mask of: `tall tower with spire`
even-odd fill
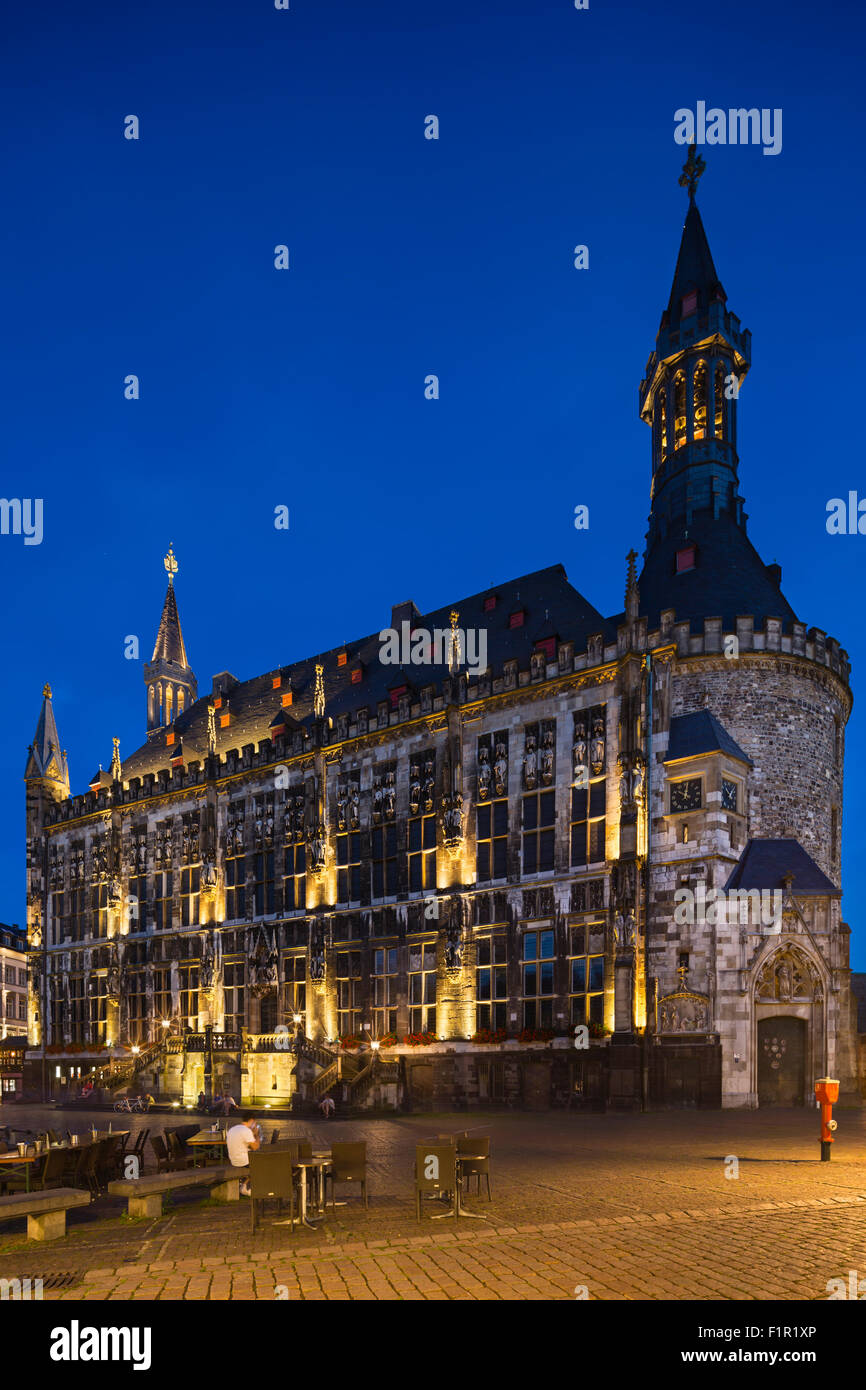
[[[147,687],[147,738],[155,737],[197,699],[197,682],[188,662],[177,607],[173,580],[178,568],[171,544],[164,562],[168,577],[167,591],[151,661],[144,666],[144,677]]]
[[[780,571],[763,563],[747,538],[744,500],[739,490],[737,439],[738,396],[751,360],[751,335],[728,308],[726,294],[716,269],[696,200],[697,185],[705,166],[692,145],[679,183],[687,189],[689,200],[669,298],[639,391],[640,416],[652,427],[651,507],[644,568],[640,582],[641,606],[653,622],[664,608],[676,608],[678,618],[700,624],[709,613],[733,621],[739,613],[754,613],[758,620],[769,614],[789,623],[796,616],[779,591]]]
[[[43,700],[33,741],[29,747],[24,777],[28,785],[28,792],[41,792],[48,800],[59,801],[69,796],[69,778],[66,754],[61,748],[53,708],[51,687],[47,683],[43,689]]]

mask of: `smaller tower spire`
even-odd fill
[[[47,682],[43,687],[43,700],[33,741],[28,750],[28,757],[24,775],[26,782],[40,782],[56,800],[69,796],[69,777],[65,751],[61,750],[53,708],[51,687]]]
[[[639,609],[639,595],[636,572],[636,564],[637,554],[633,548],[627,554],[627,580],[625,594],[625,610],[627,618],[633,622],[638,617]]]
[[[163,561],[168,578],[167,590],[151,661],[144,666],[144,678],[148,687],[147,706],[147,721],[148,737],[155,736],[169,725],[197,699],[197,682],[188,661],[179,618],[173,579],[179,568],[171,543]]]
[[[325,710],[325,695],[323,679],[323,665],[317,663],[315,667],[315,684],[313,704],[313,709],[314,717],[318,720],[323,719]]]
[[[122,780],[122,768],[119,750],[119,743],[120,741],[118,737],[113,737],[113,748],[111,764],[111,777],[112,781],[118,781]]]

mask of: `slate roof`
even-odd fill
[[[703,710],[671,717],[670,734],[666,762],[712,752],[721,751],[752,766],[752,761],[731,736],[710,710]]]
[[[187,668],[187,657],[181,629],[173,583],[169,581],[162,614],[152,657],[152,661],[162,660]]]
[[[748,840],[737,864],[725,885],[725,890],[738,889],[772,889],[784,887],[784,876],[789,873],[793,876],[792,889],[795,896],[827,894],[841,897],[841,892],[823,872],[796,839],[756,839]]]
[[[378,702],[389,698],[394,685],[406,684],[413,693],[432,683],[440,694],[442,681],[448,673],[447,663],[388,665],[380,663],[380,631],[390,626],[390,614],[379,630],[344,645],[230,686],[225,693],[217,721],[217,753],[271,736],[270,724],[282,707],[282,695],[291,682],[292,704],[285,712],[300,723],[312,718],[316,663],[322,663],[327,715],[334,718],[366,706],[374,712]],[[572,641],[577,651],[584,649],[590,635],[603,632],[606,643],[615,641],[615,628],[569,583],[564,566],[555,565],[458,600],[412,619],[413,628],[449,630],[451,609],[458,610],[460,629],[484,629],[487,633],[487,665],[499,676],[505,661],[515,658],[525,670],[535,644],[544,636],[557,635],[560,641]],[[175,719],[171,727],[187,752],[207,748],[207,707],[212,695],[208,692]],[[122,761],[124,781],[168,767],[173,751],[162,733]],[[509,628],[509,617],[517,608],[526,610],[523,627]],[[363,672],[361,681],[353,685],[350,673],[360,660]],[[228,728],[219,727],[219,716],[230,710],[232,721]],[[487,613],[483,603],[495,595],[496,607]],[[284,679],[280,689],[273,688],[273,677],[280,672]],[[338,654],[347,652],[347,664],[338,667]]]
[[[650,629],[657,627],[663,609],[675,609],[677,621],[689,620],[691,632],[702,633],[704,617],[721,617],[725,631],[736,631],[737,616],[754,615],[756,629],[760,629],[766,617],[780,618],[787,633],[798,617],[745,533],[732,517],[724,515],[714,520],[710,513],[695,514],[687,526],[684,518],[674,523],[667,535],[656,540],[648,551],[639,581],[640,612],[647,617]],[[676,570],[676,551],[692,543],[697,547],[695,568],[678,574]]]
[[[682,298],[691,291],[698,291],[697,313],[706,314],[708,304],[714,299],[726,300],[725,293],[717,274],[697,203],[690,201],[683,229],[671,290],[667,312],[670,326],[674,328],[680,323]]]

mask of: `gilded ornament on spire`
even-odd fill
[[[688,161],[683,165],[682,173],[678,181],[679,186],[687,188],[689,194],[690,202],[694,201],[698,182],[705,170],[707,164],[701,155],[695,157],[696,145],[691,143],[688,148]]]
[[[164,557],[164,566],[168,574],[169,584],[173,584],[173,577],[176,573],[178,569],[177,561],[173,552],[172,543],[170,542],[168,554]]]
[[[43,688],[43,697],[48,699],[52,699],[52,692],[50,684],[46,683]]]
[[[315,669],[315,685],[313,705],[313,711],[316,719],[323,719],[325,710],[325,695],[323,679],[323,666],[317,662]]]

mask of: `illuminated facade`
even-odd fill
[[[48,688],[27,766],[31,1056],[98,1065],[111,1049],[128,1049],[116,1075],[185,1100],[222,1087],[255,1102],[313,1101],[333,1086],[352,1104],[470,1105],[509,1101],[540,1108],[573,1095],[614,1105],[805,1103],[813,1077],[831,1071],[856,1093],[855,1037],[840,886],[843,740],[851,702],[846,655],[835,641],[801,623],[781,593],[778,567],[764,565],[746,537],[736,446],[737,393],[750,363],[750,337],[727,307],[692,193],[670,297],[640,391],[640,412],[652,429],[652,507],[642,574],[629,554],[624,612],[605,618],[552,566],[421,615],[410,601],[394,606],[389,627],[412,642],[407,665],[384,664],[381,632],[244,682],[222,671],[201,698],[181,634],[170,550],[166,600],[146,681],[146,740],[72,797]],[[744,896],[735,923],[706,910],[708,895],[734,888]],[[487,667],[468,670],[459,633],[485,634]],[[761,892],[781,893],[771,928],[760,921]],[[446,633],[444,656],[423,634]]]

